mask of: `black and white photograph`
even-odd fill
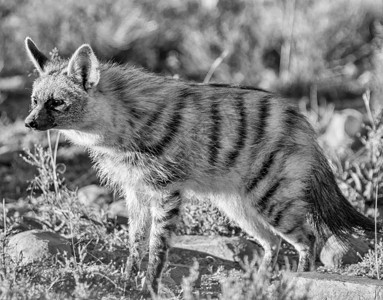
[[[212,300],[383,300],[383,0],[174,0],[0,0],[0,300],[32,299],[115,300],[135,299]]]

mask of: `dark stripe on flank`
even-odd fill
[[[134,107],[130,109],[130,114],[136,119],[142,119],[140,118],[144,115],[142,113],[135,108]]]
[[[287,235],[291,234],[295,231],[296,231],[297,228],[302,227],[301,223],[296,223],[298,224],[294,224],[291,228],[286,231],[283,232],[283,234]]]
[[[160,118],[166,106],[165,104],[161,104],[157,109],[149,118],[146,123],[140,131],[138,136],[145,135],[143,134],[147,135],[152,132],[152,128],[151,127],[155,125]]]
[[[290,132],[298,125],[296,125],[298,120],[302,117],[301,116],[297,110],[292,107],[290,107],[286,109],[285,114],[285,118],[286,132]]]
[[[179,89],[179,96],[182,98],[186,98],[190,96],[193,96],[194,95],[194,91],[191,89],[187,87],[186,87]]]
[[[278,228],[282,219],[284,215],[287,215],[286,210],[290,206],[293,201],[294,203],[294,199],[290,199],[292,200],[288,200],[284,203],[280,205],[280,209],[276,212],[274,217],[271,217],[271,212],[270,215],[270,219],[272,219],[271,224],[273,227]]]
[[[162,104],[160,104],[158,108],[156,108],[155,112],[151,114],[144,125],[140,128],[136,134],[137,138],[136,142],[137,144],[137,151],[139,151],[148,152],[148,151],[147,147],[143,144],[142,137],[146,137],[148,139],[151,134],[153,133],[154,129],[153,127],[158,121],[161,117],[166,106],[163,102]],[[134,128],[136,124],[132,119],[129,119],[129,123],[132,128]]]
[[[179,128],[181,124],[182,117],[181,112],[185,105],[184,98],[178,98],[178,102],[175,107],[173,115],[170,120],[165,126],[165,133],[162,139],[157,143],[153,145],[147,145],[149,146],[141,145],[140,150],[156,156],[161,156],[165,150],[170,144],[178,132]]]
[[[272,220],[272,224],[274,227],[278,227],[282,218],[284,214],[284,211],[283,210],[279,210],[277,214],[276,214],[274,219]]]
[[[210,141],[209,148],[209,162],[211,165],[215,165],[217,161],[217,158],[220,147],[221,149],[220,142],[221,118],[219,112],[218,106],[218,102],[214,101],[211,106],[211,117],[213,124],[211,130],[210,136],[209,137]]]
[[[267,207],[269,201],[275,194],[280,186],[280,184],[281,180],[278,180],[265,194],[258,202],[257,205],[258,211],[261,213],[263,213]]]
[[[261,181],[266,177],[269,172],[270,169],[274,162],[275,157],[276,155],[279,151],[279,147],[277,147],[277,149],[270,153],[267,160],[264,161],[262,166],[259,172],[248,184],[246,188],[247,193],[250,193],[258,184]]]
[[[267,121],[270,115],[270,104],[269,99],[273,96],[271,95],[267,95],[260,99],[260,106],[258,120],[256,130],[256,134],[254,142],[254,144],[259,144],[263,139],[265,135],[267,127]]]
[[[245,143],[247,132],[247,122],[245,109],[243,97],[242,96],[238,96],[236,100],[236,109],[240,117],[240,123],[237,130],[238,130],[237,136],[238,136],[234,149],[230,152],[228,153],[226,161],[226,166],[231,168],[234,164],[241,151],[245,145]]]
[[[270,205],[266,214],[266,216],[270,219],[273,214],[275,208],[277,204],[275,201],[274,203],[273,203]]]

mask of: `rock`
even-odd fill
[[[244,259],[245,256],[248,256],[250,260],[257,259],[262,256],[263,251],[260,246],[243,238],[237,237],[205,236],[173,236],[172,245],[168,255],[169,265],[164,274],[163,280],[163,284],[170,285],[181,285],[184,278],[190,278],[192,268],[193,270],[196,262],[198,262],[198,267],[197,274],[192,271],[193,282],[193,286],[197,287],[201,286],[201,279],[203,275],[214,273],[219,269],[223,268],[227,270],[231,270],[239,267],[237,262]],[[146,269],[148,258],[146,255],[141,262],[141,269]]]
[[[364,255],[368,252],[369,248],[368,244],[361,240],[353,237],[350,238],[350,245],[344,245],[333,235],[328,238],[320,252],[320,259],[323,264],[327,267],[337,267],[343,264],[354,264],[362,260],[360,257]]]
[[[27,264],[36,261],[40,261],[47,258],[54,257],[62,258],[66,255],[68,257],[72,256],[72,249],[69,241],[57,234],[53,232],[38,230],[31,230],[22,232],[10,237],[6,250],[8,254],[14,262],[17,262],[21,264]]]
[[[205,236],[175,236],[173,242],[173,247],[178,248],[199,251],[219,258],[225,260],[235,262],[242,260],[247,256],[249,261],[261,259],[263,252],[262,247],[244,238],[238,237]]]
[[[120,225],[124,225],[128,224],[128,213],[126,205],[126,201],[122,199],[114,202],[110,204],[107,213],[109,219],[113,219],[116,223]]]
[[[283,277],[286,281],[286,285],[290,287],[286,299],[297,299],[320,300],[326,299],[329,300],[349,300],[356,299],[360,300],[383,299],[383,281],[359,277],[345,276],[333,274],[323,274],[315,272],[306,272],[304,273],[284,273]]]
[[[113,198],[110,193],[105,187],[101,187],[97,185],[90,185],[83,187],[78,190],[78,198],[81,203],[86,206],[94,206],[96,207],[103,208],[104,206],[113,202]]]
[[[362,126],[363,116],[361,113],[353,109],[345,109],[338,112],[333,112],[331,119],[328,123],[327,128],[324,134],[320,136],[319,140],[321,144],[332,149],[336,151],[340,151],[352,143],[354,138],[360,130]]]

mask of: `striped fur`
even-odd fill
[[[88,44],[80,47],[69,61],[49,61],[28,38],[27,50],[40,73],[34,84],[32,110],[26,121],[27,125],[38,130],[59,129],[72,141],[89,149],[101,178],[112,187],[125,195],[130,216],[130,255],[127,268],[132,272],[138,269],[141,236],[149,230],[149,264],[147,272],[147,283],[156,292],[181,204],[190,197],[208,199],[260,243],[266,249],[262,269],[269,265],[280,236],[292,244],[300,253],[299,270],[307,270],[314,257],[315,236],[330,230],[345,242],[354,228],[373,229],[373,223],[355,210],[341,194],[327,161],[316,142],[313,130],[305,118],[276,95],[257,89],[215,84],[195,84],[157,76],[132,67],[103,63],[99,63]],[[49,99],[59,99],[60,106],[48,105]]]

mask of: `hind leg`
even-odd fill
[[[298,265],[297,272],[311,271],[315,269],[315,235],[311,233],[305,233],[301,232],[294,235],[290,235],[285,237],[286,240],[294,246],[297,250],[299,254],[299,261]]]
[[[215,202],[214,204],[230,219],[234,221],[242,229],[250,235],[261,245],[264,250],[264,255],[259,267],[260,272],[267,270],[270,267],[275,265],[281,239],[272,231],[270,227],[257,212],[256,208],[250,207],[244,207],[240,199],[232,198],[225,201]]]
[[[274,234],[271,230],[266,227],[261,226],[246,228],[243,225],[242,228],[257,240],[258,243],[263,247],[264,251],[264,255],[261,263],[259,266],[259,272],[264,272],[270,268],[274,268],[276,264],[280,245],[281,241],[280,237]]]
[[[279,230],[280,235],[287,241],[295,247],[298,252],[299,256],[299,261],[297,271],[302,272],[313,270],[315,269],[315,245],[316,239],[314,233],[305,219],[300,222],[296,222],[296,219],[294,219],[289,221],[284,228]]]

